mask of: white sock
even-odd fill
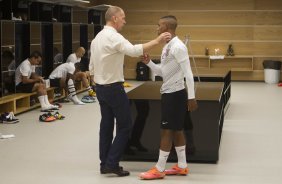
[[[165,166],[169,155],[170,153],[171,152],[167,152],[160,150],[159,154],[159,158],[157,164],[156,163],[156,168],[161,172],[163,172],[165,170]]]
[[[68,88],[69,94],[72,98],[72,96],[76,96],[76,90],[72,79],[69,79],[68,82]]]
[[[74,104],[78,104],[81,105],[86,104],[82,102],[77,98],[76,91],[74,84],[72,79],[69,79],[68,81],[68,85],[69,95],[74,103]]]
[[[74,103],[75,104],[80,105],[84,105],[85,103],[79,100],[76,95],[72,97],[72,99]]]
[[[93,90],[92,89],[91,86],[88,86],[87,89],[89,91]]]
[[[45,109],[49,106],[45,103],[45,99],[44,98],[46,97],[42,96],[38,96],[38,99],[40,103],[42,109]]]
[[[44,95],[44,99],[45,103],[47,106],[51,106],[50,101],[49,103],[48,96],[46,95]]]
[[[186,168],[187,166],[186,157],[186,153],[185,148],[186,150],[185,146],[186,148],[185,144],[184,146],[175,147],[176,153],[177,153],[178,161],[178,167],[182,168]]]

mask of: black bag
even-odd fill
[[[147,65],[140,61],[140,62],[137,63],[136,72],[136,80],[141,81],[148,81],[149,79],[149,67]]]

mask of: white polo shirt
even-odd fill
[[[74,64],[72,63],[64,63],[60,65],[53,70],[49,77],[49,79],[65,78],[66,78],[68,73],[71,74],[73,74],[75,70]]]
[[[147,65],[157,74],[163,76],[163,84],[161,88],[161,93],[171,93],[185,89],[184,78],[185,77],[188,90],[188,99],[192,99],[195,98],[194,85],[194,81],[193,74],[191,69],[189,57],[187,48],[183,42],[177,37],[175,37],[163,47],[161,58],[161,62],[160,66],[156,65],[151,61]]]
[[[108,26],[104,26],[104,29],[97,34],[95,38],[91,43],[91,53],[89,69],[91,74],[94,74],[95,83],[100,84],[108,84],[116,82],[123,82],[124,80],[123,70],[124,60],[124,56],[127,55],[133,57],[137,57],[143,54],[143,48],[142,44],[133,45],[112,27]]]
[[[23,61],[17,68],[15,73],[16,77],[15,75],[16,85],[17,85],[22,82],[22,76],[27,76],[25,77],[30,78],[32,73],[35,73],[35,65],[31,65],[30,61],[27,59]]]
[[[75,53],[73,53],[69,55],[67,59],[66,63],[73,63],[74,64],[81,61],[81,58],[78,58]]]

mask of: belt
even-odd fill
[[[96,82],[96,86],[101,87],[111,87],[119,85],[122,85],[124,83],[122,82],[114,82],[116,83],[104,84],[97,84]]]

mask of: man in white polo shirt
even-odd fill
[[[149,42],[142,44],[133,45],[119,33],[125,24],[126,24],[124,11],[119,7],[111,6],[105,14],[106,25],[104,27],[96,36],[91,45],[90,71],[94,76],[94,80],[96,84],[96,90],[97,98],[99,102],[102,119],[100,125],[100,140],[99,144],[100,152],[100,170],[101,174],[113,173],[119,176],[128,176],[129,172],[124,170],[119,165],[120,159],[128,141],[132,127],[132,122],[129,101],[123,87],[124,77],[123,73],[124,57],[126,55],[133,57],[141,56],[145,52],[147,52],[155,46],[166,42],[171,37],[170,33],[164,33],[160,35],[155,39]],[[114,131],[115,119],[116,121],[116,135],[113,139],[113,129]]]
[[[43,82],[43,77],[40,76],[35,73],[35,66],[40,64],[42,59],[42,56],[40,52],[36,51],[35,51],[31,53],[31,55],[18,66],[15,73],[16,75],[16,92],[30,93],[36,91],[37,93],[40,104],[43,111],[53,109],[57,109],[58,107],[49,103],[49,102],[45,85]]]
[[[64,88],[66,93],[69,92],[69,94],[67,97],[75,104],[79,105],[83,105],[86,104],[82,102],[77,98],[76,91],[73,80],[73,76],[75,73],[80,71],[80,63],[78,62],[74,64],[71,63],[64,63],[55,68],[52,72],[49,77],[50,81],[50,86],[53,87]],[[74,69],[73,64],[75,67]]]
[[[148,55],[144,55],[144,63],[148,65],[156,74],[163,77],[163,84],[160,91],[162,95],[161,96],[161,137],[159,157],[157,164],[153,168],[146,172],[144,172],[139,175],[141,179],[161,179],[165,177],[165,175],[187,175],[189,171],[187,166],[185,148],[186,143],[184,133],[183,131],[184,127],[185,118],[187,111],[193,111],[197,109],[197,103],[195,99],[194,85],[194,81],[187,49],[184,43],[177,37],[175,33],[177,25],[177,20],[175,16],[170,15],[160,18],[158,24],[158,34],[165,32],[171,32],[172,38],[163,48],[161,58],[161,64],[160,66],[153,63],[150,59]],[[178,159],[178,164],[174,165],[171,169],[165,170],[166,162],[173,144],[174,144]],[[185,88],[185,84],[184,77],[186,80],[187,91]],[[186,95],[188,90],[188,96]]]

